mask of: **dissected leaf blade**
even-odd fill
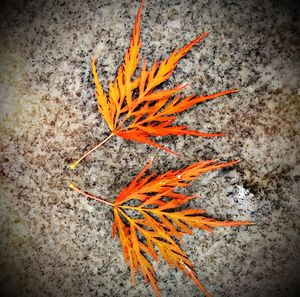
[[[92,73],[95,85],[95,94],[97,101],[99,112],[103,117],[112,133],[127,140],[131,140],[140,143],[145,143],[175,155],[179,155],[151,139],[159,136],[178,135],[187,135],[201,137],[212,137],[223,136],[223,133],[210,133],[188,129],[188,127],[174,124],[178,114],[190,108],[199,103],[203,102],[236,92],[237,90],[227,90],[206,95],[190,95],[185,97],[179,94],[188,84],[180,84],[168,89],[161,88],[162,84],[168,80],[172,74],[180,60],[195,46],[208,35],[208,32],[204,32],[179,49],[175,49],[169,56],[161,61],[155,61],[152,66],[148,66],[147,60],[144,59],[141,70],[137,73],[140,57],[140,52],[142,44],[141,37],[141,24],[143,1],[141,1],[134,24],[130,41],[129,46],[124,56],[124,60],[118,70],[114,81],[109,83],[108,88],[108,94],[105,93],[101,84],[97,70],[95,57],[92,61]],[[70,167],[73,168],[79,163],[77,162]],[[84,157],[93,151],[91,149]]]
[[[124,58],[124,62],[119,69],[117,77],[112,85],[110,85],[109,109],[114,111],[117,114],[104,118],[114,119],[113,123],[108,122],[109,126],[114,126],[111,132],[125,139],[148,144],[157,147],[170,153],[176,154],[151,139],[152,137],[172,135],[187,135],[209,137],[222,136],[222,133],[208,133],[190,130],[185,126],[177,126],[173,124],[177,114],[191,107],[196,104],[235,92],[237,90],[229,90],[216,93],[210,95],[196,96],[189,96],[182,98],[174,95],[186,87],[186,84],[181,84],[166,90],[164,89],[156,90],[162,83],[168,80],[180,60],[198,43],[209,34],[206,32],[202,33],[180,49],[175,49],[169,57],[160,62],[154,62],[151,67],[147,70],[147,61],[144,60],[141,72],[135,79],[134,76],[138,63],[141,44],[140,36],[141,30],[141,17],[143,0],[137,14],[133,29],[129,47]],[[97,93],[101,93],[103,89],[98,90],[99,84],[96,84]],[[135,91],[138,93],[134,96]]]
[[[151,260],[158,261],[160,255],[171,268],[176,268],[183,271],[186,275],[192,279],[205,296],[211,296],[198,278],[195,269],[180,245],[183,244],[184,235],[192,234],[194,228],[209,232],[218,227],[229,227],[254,224],[247,221],[223,221],[205,216],[205,210],[188,208],[187,202],[198,197],[194,195],[187,195],[176,192],[176,188],[185,188],[194,180],[206,172],[234,165],[239,161],[221,162],[217,160],[200,161],[178,170],[173,170],[160,174],[148,172],[153,161],[152,159],[140,171],[127,187],[123,189],[112,203],[80,190],[71,183],[70,187],[80,193],[99,202],[103,202],[113,207],[114,217],[112,232],[113,237],[118,233],[125,260],[130,270],[130,276],[133,284],[135,284],[135,273],[143,275],[145,280],[149,282],[157,297],[160,296],[156,275]]]
[[[141,257],[151,256],[154,260],[157,260],[157,254],[154,248],[155,247],[171,268],[174,267],[181,270],[194,281],[205,296],[211,296],[198,279],[192,264],[188,259],[181,247],[177,244],[176,240],[183,244],[183,235],[191,234],[193,228],[201,229],[210,232],[217,227],[228,227],[252,224],[251,222],[245,221],[222,221],[204,216],[205,211],[200,209],[181,208],[190,200],[197,197],[194,195],[186,195],[176,192],[175,189],[187,187],[194,179],[207,172],[236,164],[239,161],[234,161],[223,163],[216,160],[209,160],[195,163],[181,170],[174,170],[161,174],[146,174],[152,164],[152,160],[141,170],[128,186],[122,190],[115,200],[114,208],[123,213],[129,210],[134,211],[139,214],[138,218],[132,217],[128,214],[124,214],[124,220],[120,222],[117,215],[115,222],[126,223],[130,226],[129,230],[133,248],[138,262]],[[157,281],[148,277],[146,272],[142,269],[145,277],[154,289],[157,285]],[[131,200],[139,201],[136,206],[128,206],[127,203]],[[139,273],[136,266],[130,266],[132,275],[132,269]],[[157,291],[155,295],[160,296]],[[129,241],[126,237],[125,242]],[[139,262],[141,266],[143,262]]]

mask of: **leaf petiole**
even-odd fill
[[[113,206],[114,206],[114,204],[103,199],[90,194],[82,191],[73,184],[71,182],[69,185],[69,189],[70,188],[83,195],[88,198],[90,198],[108,205]]]
[[[101,146],[113,136],[115,135],[112,133],[101,142],[93,148],[86,153],[79,159],[71,164],[70,167],[72,169],[74,169],[78,164],[78,163],[91,153]]]

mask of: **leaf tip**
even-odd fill
[[[229,161],[229,162],[222,164],[227,167],[235,165],[241,161],[239,160],[232,160],[234,161]]]
[[[242,161],[240,160],[235,160],[230,163],[233,165],[234,165]]]
[[[190,83],[183,83],[178,86],[178,90],[182,90],[186,88],[189,84]]]

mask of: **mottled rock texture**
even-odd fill
[[[241,159],[241,163],[232,168],[207,174],[193,184],[186,192],[199,194],[201,198],[191,202],[191,206],[207,209],[209,215],[226,219],[253,220],[256,226],[233,228],[219,228],[212,234],[196,231],[186,239],[185,250],[190,257],[200,278],[214,296],[246,297],[267,296],[295,296],[299,287],[299,191],[300,40],[298,7],[291,2],[277,1],[192,1],[184,0],[172,1],[146,0],[142,22],[143,56],[148,56],[150,62],[167,56],[175,48],[181,46],[203,31],[210,31],[209,36],[192,50],[179,64],[167,86],[183,82],[189,83],[186,93],[206,93],[231,88],[240,88],[238,93],[196,106],[179,116],[178,123],[188,124],[191,128],[209,132],[226,131],[227,137],[207,139],[188,137],[167,137],[159,141],[166,146],[186,156],[180,159],[145,145],[114,138],[80,164],[74,172],[67,168],[69,163],[108,135],[108,128],[97,111],[90,68],[91,57],[96,54],[102,82],[106,88],[109,79],[113,78],[127,48],[131,29],[139,2],[130,0],[98,1],[11,1],[1,8],[0,70],[1,122],[0,278],[1,296],[62,296],[66,297],[87,296],[148,296],[153,293],[140,277],[135,288],[130,283],[128,268],[124,264],[119,241],[111,238],[112,211],[109,207],[86,200],[66,187],[72,180],[82,188],[112,201],[122,187],[126,186],[151,156],[158,153],[153,168],[161,172],[187,165],[198,160],[216,158],[223,160]],[[196,286],[180,272],[172,270],[162,261],[156,266],[162,296],[200,296]]]

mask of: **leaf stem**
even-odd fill
[[[73,184],[71,182],[69,185],[69,189],[70,188],[83,195],[88,198],[90,198],[108,205],[113,206],[114,206],[114,204],[103,199],[90,194],[82,191]]]
[[[72,169],[74,169],[78,164],[78,163],[91,153],[101,146],[113,136],[115,135],[112,133],[108,136],[101,142],[93,148],[86,153],[79,159],[71,164],[70,167]]]

